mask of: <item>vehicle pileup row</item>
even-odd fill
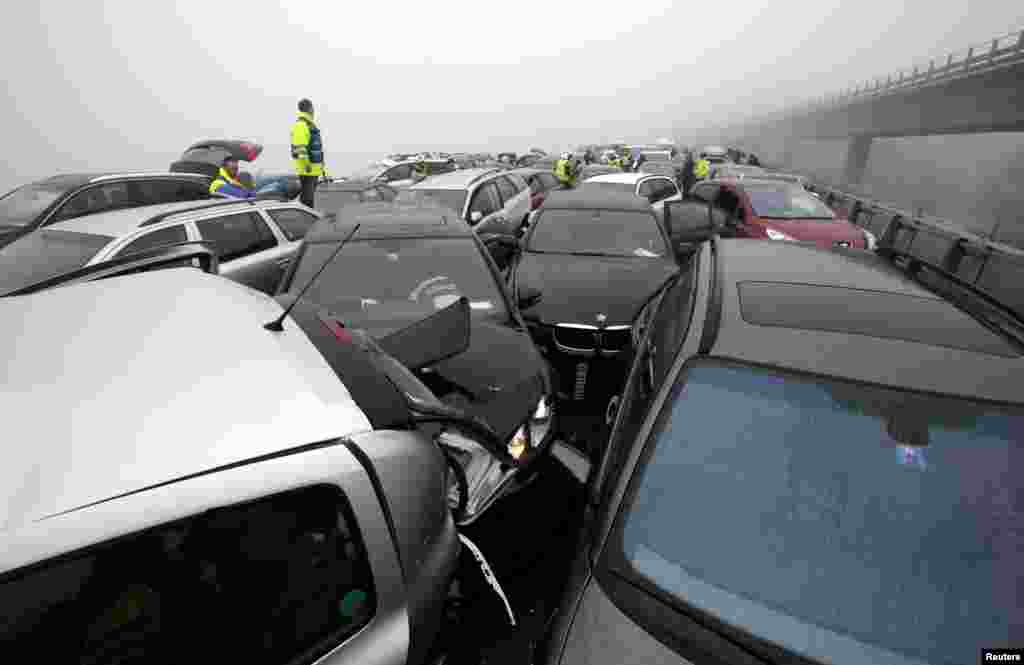
[[[878,235],[852,223],[804,177],[753,165],[740,150],[709,146],[691,153],[712,163],[708,178],[691,184],[680,171],[686,151],[667,142],[578,146],[587,161],[574,188],[561,184],[546,153],[395,153],[349,176],[319,184],[314,209],[301,205],[287,176],[262,180],[275,194],[242,201],[209,197],[210,166],[232,151],[254,160],[261,148],[251,142],[207,141],[191,146],[169,172],[55,176],[0,197],[5,235],[0,257],[0,331],[9,440],[32,442],[7,451],[0,511],[0,641],[55,662],[182,662],[202,643],[210,660],[239,657],[265,663],[480,663],[517,655],[523,663],[946,663],[972,660],[978,646],[1012,646],[1023,624],[1019,532],[1024,532],[1017,461],[1024,430],[1024,319],[963,275],[963,267],[890,229]],[[635,171],[600,163],[626,150],[645,156]]]

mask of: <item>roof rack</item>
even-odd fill
[[[268,195],[257,198],[244,199],[229,197],[215,197],[211,195],[211,199],[200,199],[207,205],[200,205],[164,212],[153,217],[140,224],[140,227],[150,226],[161,222],[171,217],[192,212],[203,211],[231,205],[246,204],[254,205],[263,202],[270,201],[287,202],[289,199],[276,195]],[[210,201],[216,201],[216,203],[210,203]]]

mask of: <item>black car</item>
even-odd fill
[[[380,201],[387,202],[393,201],[397,194],[398,190],[384,183],[374,183],[359,181],[344,181],[322,184],[316,189],[314,207],[321,212],[329,215],[335,213],[343,206],[347,205]]]
[[[374,336],[386,336],[465,297],[470,301],[471,325],[470,347],[463,353],[418,370],[416,375],[443,401],[465,409],[486,422],[516,451],[546,447],[554,433],[552,392],[547,364],[532,342],[516,304],[510,298],[487,249],[469,226],[442,207],[391,207],[383,204],[363,204],[343,207],[335,220],[320,220],[305,237],[296,260],[278,288],[279,298],[297,294],[327,261],[331,261],[302,298],[319,304],[348,326],[364,329]],[[353,230],[355,224],[361,225],[335,258],[331,259],[339,243]]]
[[[535,340],[552,363],[558,377],[558,393],[563,399],[584,400],[592,389],[596,396],[617,391],[627,368],[618,357],[629,346],[631,325],[638,311],[678,269],[670,240],[645,199],[602,189],[552,190],[533,218],[511,269],[513,292],[525,297],[532,292],[541,293],[540,301],[523,312]]]
[[[208,199],[211,177],[202,174],[109,172],[88,174],[62,174],[21,186],[0,197],[0,247],[37,228],[99,212],[122,208],[148,206],[155,204]]]
[[[716,240],[699,246],[692,262],[638,318],[632,335],[640,339],[606,454],[590,481],[591,505],[571,583],[538,663],[571,665],[633,662],[695,664],[862,663],[945,664],[977,662],[979,648],[1019,646],[1024,624],[1022,549],[1024,477],[1019,473],[1024,432],[1024,322],[915,258],[894,261],[864,252],[767,241]]]

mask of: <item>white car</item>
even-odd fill
[[[600,175],[589,178],[581,183],[580,187],[593,188],[598,188],[628,192],[647,199],[658,218],[663,220],[665,203],[672,201],[681,201],[683,197],[676,182],[670,177],[657,174],[626,172]]]

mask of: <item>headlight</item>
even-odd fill
[[[446,430],[439,435],[438,440],[464,471],[467,483],[467,491],[465,515],[460,524],[467,524],[477,517],[490,505],[501,496],[508,483],[514,475],[515,470],[510,468],[505,469],[499,460],[473,439],[454,431]],[[453,507],[458,504],[458,486],[450,476],[448,492],[448,504]]]
[[[869,251],[874,251],[877,246],[877,239],[874,234],[867,230],[862,230],[864,234],[866,243],[866,249]]]
[[[508,451],[514,458],[518,459],[530,449],[539,445],[545,440],[550,431],[554,416],[553,401],[550,396],[544,396],[538,402],[531,417],[522,425],[518,428],[508,444]]]
[[[782,241],[795,241],[795,239],[781,232],[771,228],[767,228],[766,231],[769,238],[773,240]]]

